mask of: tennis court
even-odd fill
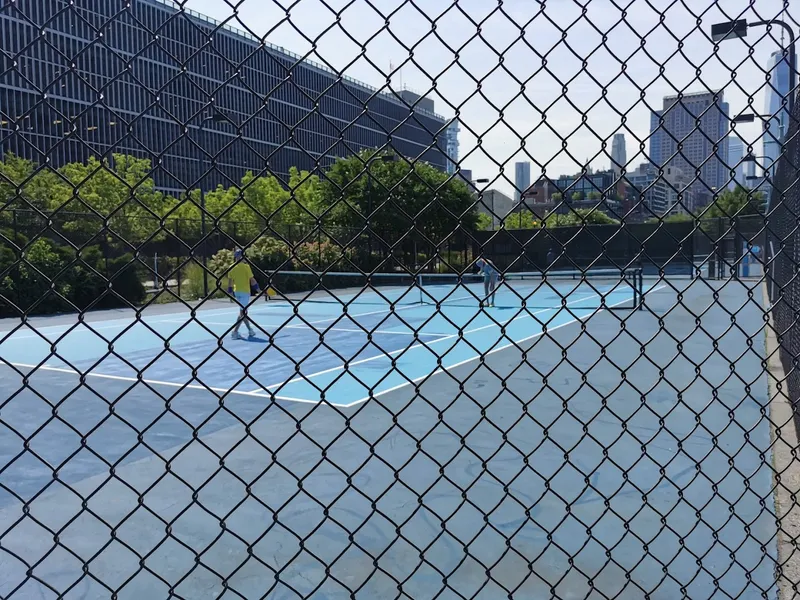
[[[686,588],[690,597],[707,597],[718,585],[729,593],[770,588],[773,527],[760,507],[770,496],[769,468],[760,456],[769,449],[769,431],[761,416],[765,399],[760,295],[740,284],[711,287],[707,281],[649,279],[629,285],[621,274],[596,273],[584,281],[565,273],[544,285],[541,278],[506,278],[493,308],[479,309],[483,284],[435,278],[412,285],[395,277],[369,288],[318,289],[253,304],[250,311],[261,332],[253,341],[233,341],[229,334],[237,310],[225,302],[195,313],[176,312],[76,323],[42,321],[2,333],[4,420],[17,435],[4,435],[0,526],[17,521],[23,503],[86,561],[105,542],[108,523],[119,523],[122,544],[103,550],[104,562],[93,567],[105,584],[125,586],[135,596],[164,593],[164,581],[173,581],[182,597],[199,597],[205,589],[218,587],[219,576],[190,568],[197,555],[244,597],[288,597],[296,593],[336,597],[337,579],[382,598],[402,579],[405,591],[431,589],[437,572],[449,573],[448,586],[485,599],[510,588],[531,597],[555,586],[562,597],[583,597],[591,588],[626,599],[654,589],[665,599]],[[60,548],[38,567],[40,578],[63,590],[80,575],[79,563]],[[25,521],[3,543],[29,561],[51,542],[47,530]],[[469,545],[472,568],[492,564],[495,581],[487,589],[460,564],[459,545]],[[83,578],[80,590],[85,598],[102,598],[107,589]],[[1,564],[12,580],[24,564],[6,557]],[[80,497],[90,498],[91,511],[72,521]],[[256,561],[241,551],[245,543],[272,556]],[[147,557],[145,570],[126,583],[139,561],[131,551]],[[698,574],[694,556],[703,555],[706,569]],[[256,499],[241,505],[243,485]],[[640,562],[642,542],[650,546],[648,561]],[[448,535],[441,537],[438,520],[448,521]],[[405,541],[427,550],[421,559]],[[670,579],[663,580],[662,564],[670,564]],[[375,559],[390,577],[375,574]],[[703,533],[714,525],[716,542]],[[633,310],[642,292],[644,310]],[[148,511],[136,507],[146,495]]]
[[[641,285],[638,272],[599,270],[584,275],[575,271],[558,272],[545,277],[535,273],[510,275],[497,287],[495,307],[479,310],[484,288],[481,279],[448,275],[409,276],[392,274],[375,275],[367,279],[361,274],[281,274],[282,280],[301,284],[304,278],[314,278],[318,284],[300,293],[279,293],[267,302],[255,297],[247,312],[257,325],[257,336],[246,341],[229,339],[238,312],[235,306],[160,316],[16,329],[5,333],[0,342],[0,359],[14,367],[100,379],[139,382],[161,387],[210,389],[214,392],[300,402],[325,402],[343,407],[355,405],[430,376],[435,371],[477,360],[480,356],[519,343],[588,316],[602,307],[631,309],[638,301]],[[361,280],[361,287],[352,287],[352,282]]]
[[[228,305],[189,313],[146,315],[141,321],[101,319],[86,325],[35,325],[2,334],[3,361],[2,392],[10,399],[3,409],[3,487],[0,515],[4,548],[36,566],[37,579],[62,592],[79,580],[81,598],[101,598],[116,587],[132,598],[165,594],[167,581],[182,598],[222,594],[221,579],[241,597],[340,597],[344,585],[371,597],[388,597],[401,580],[406,594],[442,587],[440,573],[448,573],[448,588],[471,598],[494,598],[508,590],[532,598],[556,588],[560,597],[586,597],[592,591],[625,599],[677,597],[711,597],[715,589],[752,599],[773,586],[774,526],[761,506],[770,499],[769,430],[762,417],[765,395],[760,289],[695,280],[645,280],[643,310],[599,310],[599,292],[610,305],[630,303],[631,291],[603,278],[593,295],[570,278],[552,284],[567,295],[566,305],[521,310],[516,294],[532,285],[514,281],[497,299],[496,309],[478,310],[473,286],[422,285],[437,302],[421,304],[418,289],[392,285],[367,291],[350,288],[255,304],[252,312],[262,332],[255,341],[233,341],[228,334],[236,311]],[[25,563],[5,554],[1,564],[10,585],[24,579]],[[547,302],[555,291],[534,286],[527,303]],[[36,597],[44,588],[30,579],[19,596]],[[81,561],[90,561],[95,580],[82,577]],[[493,582],[473,575],[492,564]],[[33,518],[18,522],[25,502]],[[63,541],[50,551],[54,530]],[[110,525],[118,542],[107,545]]]

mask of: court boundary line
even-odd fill
[[[54,372],[81,377],[89,377],[133,383],[143,383],[154,386],[158,386],[187,389],[218,393],[224,395],[235,395],[294,402],[308,404],[318,404],[325,403],[320,400],[311,400],[286,396],[272,395],[264,395],[264,389],[260,388],[262,393],[255,391],[250,392],[191,383],[181,383],[93,372],[82,372],[68,368],[10,362],[0,358],[0,367],[30,369],[32,373],[39,371]],[[337,404],[333,406],[343,406]]]
[[[522,316],[513,317],[500,323],[493,321],[489,324],[453,334],[425,343],[420,341],[408,347],[359,360],[348,364],[342,364],[304,376],[300,375],[283,382],[261,388],[267,391],[294,383],[305,382],[316,377],[337,371],[347,371],[349,368],[380,359],[388,359],[397,354],[428,346],[462,336],[494,327],[502,327],[514,321],[523,320],[548,311],[559,311],[565,308],[561,306],[540,309]],[[617,306],[631,300],[625,299],[610,305],[605,308],[601,307],[593,309],[588,308],[582,310],[593,310],[587,317],[598,311]],[[600,294],[594,294],[593,296],[585,297],[567,303],[566,306],[590,300],[600,296]],[[574,319],[569,322],[574,322],[580,319]]]
[[[526,342],[566,326],[583,321],[595,315],[606,311],[610,308],[621,304],[625,301],[623,301],[604,307],[594,309],[593,312],[583,317],[576,317],[569,321],[524,338],[493,349],[485,353],[474,356],[449,366],[444,367],[440,367],[427,375],[416,378],[380,392],[371,395],[343,406],[345,408],[350,408],[387,394],[436,376],[469,363],[479,360],[483,357],[499,352]],[[668,286],[666,284],[649,289],[644,295],[661,289]]]

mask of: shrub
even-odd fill
[[[0,293],[7,301],[0,300],[0,316],[18,316],[18,311],[12,307],[12,303],[20,310],[29,314],[43,314],[66,311],[119,307],[140,303],[146,296],[129,254],[106,262],[99,247],[90,247],[80,251],[79,260],[75,261],[75,249],[55,247],[49,240],[40,239],[33,242],[24,253],[25,261],[15,264],[18,254],[7,248],[0,248],[0,269],[7,271],[0,285]]]
[[[319,271],[323,270],[330,271],[337,271],[350,270],[350,264],[348,260],[353,254],[351,250],[345,250],[337,244],[326,241],[321,242],[311,242],[302,244],[298,246],[296,254],[301,261],[311,269]]]

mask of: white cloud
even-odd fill
[[[503,164],[505,178],[494,186],[511,193],[514,160],[528,160],[546,166],[549,175],[576,171],[587,157],[595,168],[608,166],[611,136],[620,129],[626,132],[629,161],[639,161],[638,144],[649,135],[650,108],[660,108],[664,94],[722,88],[733,113],[747,112],[748,101],[759,114],[764,108],[765,67],[771,52],[779,48],[780,29],[752,28],[746,40],[724,41],[717,54],[708,36],[712,23],[737,18],[753,20],[780,18],[797,27],[798,16],[786,11],[781,0],[759,0],[756,10],[748,0],[683,0],[632,0],[626,5],[607,0],[577,1],[491,0],[308,0],[288,1],[240,0],[235,9],[224,0],[187,0],[185,6],[254,33],[277,45],[330,65],[336,70],[377,87],[386,85],[390,62],[404,67],[390,81],[396,90],[406,85],[435,99],[437,112],[448,117],[458,113],[463,124],[461,141],[462,167],[471,169],[476,177],[498,177]],[[756,124],[736,127],[746,142],[755,143],[761,132]],[[601,143],[608,139],[608,149],[602,154]],[[540,168],[532,166],[532,178],[537,176]]]

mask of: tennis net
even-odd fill
[[[557,307],[627,309],[640,308],[643,296],[643,274],[640,268],[623,270],[609,269],[506,273],[498,277],[492,298],[487,298],[486,282],[483,275],[465,274],[422,274],[418,276],[418,286],[420,290],[420,301],[424,304],[478,306],[491,302],[496,308],[553,308]]]
[[[271,300],[277,301],[323,303],[383,305],[447,305],[477,307],[487,302],[484,276],[477,274],[434,274],[333,272],[323,273],[308,271],[274,271],[267,273],[267,288]],[[493,300],[494,307],[554,308],[558,307],[583,308],[616,308],[627,309],[640,307],[643,295],[643,281],[642,268],[632,269],[603,269],[542,272],[506,273],[497,280]]]

